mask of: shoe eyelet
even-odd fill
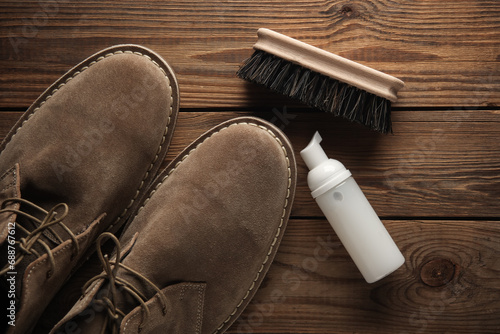
[[[47,279],[51,278],[53,274],[53,270],[48,270],[50,271],[47,271],[46,275],[46,279]]]

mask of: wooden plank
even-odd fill
[[[409,112],[399,113],[394,124],[395,134],[387,136],[372,132],[356,125],[323,113],[314,113],[287,111],[283,107],[274,109],[267,113],[249,113],[269,120],[282,127],[293,143],[298,165],[298,183],[297,194],[292,214],[298,216],[322,216],[321,212],[312,199],[306,183],[307,171],[299,153],[307,144],[316,130],[323,135],[323,146],[330,157],[340,160],[352,173],[379,215],[396,217],[445,216],[452,217],[475,216],[500,217],[500,150],[500,113],[485,111],[448,111],[441,117],[447,121],[437,121],[440,112]],[[186,120],[180,119],[174,140],[172,153],[185,146],[201,133],[200,126],[207,130],[221,121],[239,115],[231,113],[189,113]],[[432,113],[436,122],[424,122],[426,115]],[[405,115],[414,120],[420,113],[421,121],[404,121]],[[491,121],[484,122],[484,116]],[[454,119],[448,118],[453,113]],[[475,121],[476,114],[480,121]]]
[[[395,272],[378,282],[371,284],[366,283],[326,220],[291,219],[273,264],[251,303],[227,333],[235,333],[406,333],[498,333],[500,329],[500,282],[499,278],[500,272],[500,221],[417,221],[383,220],[384,224],[406,258],[405,264]],[[81,294],[80,285],[101,271],[99,262],[95,254],[61,292],[41,319],[37,333],[46,333],[69,310]]]
[[[170,62],[178,74],[183,104],[185,108],[267,106],[271,103],[281,103],[280,96],[236,78],[235,73],[241,63],[251,54],[257,28],[267,27],[401,78],[408,84],[400,94],[399,107],[441,106],[496,107],[500,106],[500,43],[500,3],[495,0],[478,0],[414,1],[392,0],[344,2],[293,0],[286,3],[279,1],[140,1],[103,2],[59,0],[43,1],[3,1],[0,6],[0,108],[17,108],[26,106],[48,86],[71,67],[100,49],[119,43],[136,43],[152,48]]]
[[[277,106],[270,110],[258,112],[181,112],[179,118],[170,150],[164,163],[169,161],[201,134],[223,121],[239,116],[256,116],[266,119],[283,128],[294,146],[298,167],[298,187],[292,215],[306,217],[323,215],[311,197],[306,182],[307,171],[299,153],[306,145],[317,129],[323,137],[323,146],[330,157],[338,159],[350,170],[378,214],[385,217],[500,217],[500,131],[500,113],[496,111],[480,110],[412,111],[398,111],[394,113],[394,135],[382,135],[330,115]],[[21,113],[17,112],[1,112],[0,117],[0,137],[4,137]]]
[[[405,264],[392,274],[378,282],[371,284],[365,282],[326,220],[291,220],[274,262],[263,284],[250,304],[228,333],[461,333],[500,333],[500,259],[500,225],[498,221],[383,221],[406,258]]]

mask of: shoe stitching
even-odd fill
[[[101,286],[100,282],[95,281],[91,288],[89,287],[80,298],[76,303],[75,305],[78,305],[80,303],[84,303],[84,307],[83,309],[82,309],[78,312],[76,314],[70,315],[72,311],[74,314],[73,307],[54,327],[54,329],[58,329],[62,326],[61,325],[65,323],[69,320],[74,318],[77,314],[82,312],[88,305],[85,305],[86,303],[90,304],[92,301],[93,296],[96,290]]]
[[[185,285],[183,285],[179,299],[179,300],[183,300],[186,289],[194,289],[198,291],[198,304],[196,309],[196,313],[197,315],[195,333],[200,333],[201,329],[202,321],[203,299],[203,293],[204,289],[200,286],[197,284],[192,284],[188,283]]]
[[[11,224],[15,224],[15,221],[16,215],[12,213],[9,216],[7,224],[7,228],[4,229],[0,235],[0,240],[2,240],[7,237],[8,233],[9,235],[10,228],[8,228]]]
[[[268,253],[265,258],[251,285],[244,296],[226,320],[219,326],[214,334],[219,333],[222,328],[229,322],[238,311],[241,306],[247,299],[254,288],[262,273],[273,251],[277,241],[282,231],[290,196],[291,190],[290,190],[292,182],[292,173],[287,150],[283,143],[273,131],[264,126],[249,122],[240,122],[238,123],[234,123],[220,129],[206,138],[194,148],[185,154],[154,188],[138,210],[136,216],[144,207],[156,191],[181,164],[184,160],[207,140],[218,133],[223,131],[231,126],[245,124],[257,127],[269,133],[278,143],[281,147],[287,164],[288,178],[287,192],[284,203],[279,225],[275,236],[270,246]]]
[[[16,167],[14,167],[10,169],[0,178],[0,180],[4,180],[8,175],[12,174],[13,176],[13,181],[8,185],[2,189],[2,192],[10,188],[14,188],[14,197],[18,197],[18,194],[17,187],[15,187],[17,183],[17,179],[18,175],[17,174]],[[12,213],[9,216],[7,227],[11,224],[16,222],[15,221],[16,215]],[[9,232],[10,228],[5,228],[0,235],[0,240],[3,240]]]
[[[204,300],[204,289],[200,286],[197,287],[198,293],[198,297],[199,295],[198,302],[197,314],[196,329],[196,334],[197,334],[201,333],[202,321],[203,308]]]
[[[123,333],[127,333],[127,328],[128,326],[134,318],[138,317],[141,313],[139,312],[135,312],[123,325]],[[159,300],[160,300],[160,298],[157,293],[156,295],[152,297],[152,299],[155,298]],[[183,293],[184,291],[185,290],[180,291]],[[151,305],[154,302],[150,302]],[[133,312],[132,310],[131,312]]]
[[[13,167],[6,171],[2,177],[0,177],[0,181],[2,181],[9,176],[13,175],[13,180],[2,189],[1,192],[3,192],[7,190],[16,186],[17,182],[17,178],[16,167]],[[17,190],[15,190],[15,196],[17,196]]]
[[[145,182],[154,166],[155,162],[157,161],[166,139],[170,127],[173,108],[173,91],[171,82],[165,70],[155,61],[148,55],[136,51],[124,50],[118,50],[111,53],[108,53],[92,61],[87,65],[77,70],[68,78],[62,83],[55,88],[46,96],[44,100],[39,103],[16,130],[8,142],[5,146],[4,151],[7,147],[7,146],[24,125],[35,113],[38,110],[58,91],[76,77],[83,72],[99,62],[114,55],[127,54],[132,54],[144,57],[153,63],[157,67],[158,67],[167,80],[170,91],[170,105],[168,113],[168,117],[166,127],[161,141],[154,158],[144,176],[133,198],[117,219],[109,226],[108,230],[111,230],[127,213],[139,196],[140,192],[144,186]]]
[[[195,334],[201,333],[202,318],[203,302],[203,291],[204,289],[200,286],[196,284],[190,284],[188,283],[184,285],[183,284],[180,295],[179,300],[183,300],[186,289],[194,289],[198,291],[198,296],[197,315],[196,326],[195,330],[196,330]],[[127,328],[131,321],[141,313],[137,312],[127,320],[123,326],[123,333],[126,333]],[[156,294],[153,298],[159,298]]]
[[[140,314],[141,313],[137,312],[135,313],[127,320],[123,326],[123,333],[127,333],[127,328],[130,322]],[[156,295],[155,296],[156,298]]]

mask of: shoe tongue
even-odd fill
[[[106,325],[106,319],[108,316],[108,312],[101,302],[105,298],[110,298],[110,294],[111,288],[108,280],[104,278],[99,278],[89,285],[83,296],[80,299],[58,324],[54,327],[53,331],[60,329],[69,321],[73,322],[80,329],[82,333],[100,333]],[[116,292],[113,298],[113,304],[126,314],[139,305],[128,299],[127,294],[129,293],[123,291],[124,288],[116,287]],[[128,254],[133,247],[137,237],[137,232],[125,245],[121,250],[122,260]],[[103,246],[106,250],[110,244],[105,243]],[[91,317],[92,321],[88,321]]]
[[[119,268],[116,275],[117,279],[128,283],[128,287],[132,287],[139,293],[145,297],[144,301],[149,300],[157,292],[140,277],[123,268]],[[119,285],[115,288],[117,292],[114,298],[114,302],[117,308],[126,314],[127,314],[136,307],[140,305],[140,302],[129,293],[125,291],[125,287]],[[123,262],[127,256],[132,250],[138,237],[139,233],[135,233],[131,239],[127,241],[125,247],[121,251],[121,262]],[[108,284],[107,288],[109,288]]]
[[[138,294],[143,296],[143,302],[145,302],[154,296],[157,292],[144,279],[137,275],[132,273],[128,270],[120,267],[116,274],[116,280],[121,282],[116,284],[115,283],[114,295],[113,293],[109,281],[103,284],[97,296],[97,298],[107,297],[113,300],[113,303],[117,310],[119,310],[125,314],[127,314],[137,307],[141,305],[141,302],[130,293],[127,289],[132,289]],[[135,233],[130,240],[123,241],[125,245],[121,250],[121,258],[120,262],[125,262],[126,257],[132,250],[138,237],[139,233]],[[116,255],[114,253],[112,262],[115,262]]]

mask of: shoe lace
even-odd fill
[[[118,269],[122,269],[145,282],[155,290],[161,302],[163,315],[166,315],[167,303],[166,298],[162,291],[152,282],[142,274],[120,262],[122,258],[120,241],[112,233],[106,232],[97,237],[97,252],[104,269],[102,273],[90,279],[83,288],[85,292],[91,284],[96,281],[102,279],[108,280],[109,284],[109,291],[99,294],[100,298],[93,301],[96,305],[104,307],[107,310],[105,322],[100,333],[105,333],[106,329],[110,330],[114,334],[119,332],[121,320],[125,317],[125,313],[116,306],[117,294],[125,291],[141,305],[142,317],[139,327],[139,333],[142,329],[144,324],[150,316],[150,311],[145,301],[149,299],[132,284],[121,278],[117,277]],[[108,255],[103,255],[102,246],[105,239],[111,239],[115,245],[116,254],[114,260],[110,260]]]
[[[63,222],[69,211],[68,205],[64,203],[60,203],[56,205],[48,211],[37,205],[27,200],[19,198],[8,198],[1,205],[0,214],[8,212],[17,214],[18,217],[22,216],[36,223],[37,227],[31,231],[24,227],[18,222],[15,223],[15,228],[23,232],[26,236],[15,241],[18,250],[16,254],[14,263],[8,263],[0,272],[0,276],[5,274],[23,260],[25,256],[33,254],[40,258],[41,254],[34,248],[36,244],[42,246],[49,259],[50,268],[46,276],[50,279],[55,269],[55,260],[52,250],[48,244],[42,240],[41,236],[47,230],[61,243],[65,241],[54,231],[53,226],[58,225],[68,234],[72,241],[73,252],[71,258],[74,258],[80,251],[78,243],[75,235]],[[44,219],[40,219],[30,214],[19,209],[6,207],[8,204],[16,202],[32,208],[44,215]]]

